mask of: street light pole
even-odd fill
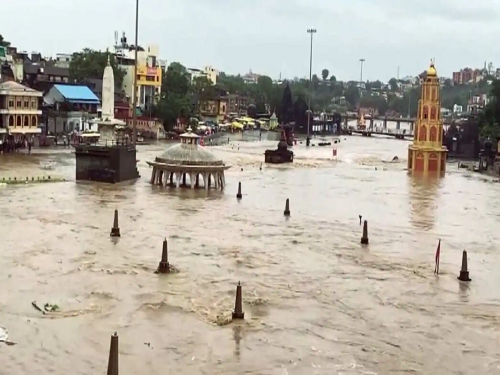
[[[136,111],[137,105],[137,84],[138,62],[138,40],[139,18],[139,0],[136,0],[135,24],[135,57],[134,68],[133,101],[132,127],[133,134],[132,135],[132,143],[136,146],[136,136],[137,132],[136,129],[137,115]]]
[[[360,62],[360,81],[359,85],[360,91],[360,98],[361,96],[362,89],[363,75],[363,65],[365,61],[364,57],[359,60]]]
[[[306,31],[310,34],[310,66],[309,85],[308,106],[307,127],[307,131],[306,146],[310,146],[310,118],[312,114],[311,107],[312,82],[312,70],[313,48],[313,36],[317,31],[318,30],[314,29],[311,28]]]

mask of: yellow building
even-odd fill
[[[443,122],[441,118],[440,111],[441,106],[440,99],[440,85],[436,70],[433,61],[422,79],[422,90],[421,97],[419,101],[413,144],[408,147],[408,171],[413,174],[434,175],[444,175],[446,168],[447,148],[443,146]]]
[[[19,140],[26,136],[30,136],[36,134],[40,134],[41,130],[38,126],[40,117],[42,112],[39,108],[39,103],[42,93],[20,84],[13,81],[8,81],[0,84],[0,139],[4,139],[7,134],[13,136],[15,140]]]
[[[198,104],[199,108],[199,113],[203,121],[213,121],[219,123],[221,123],[228,114],[228,101],[227,97],[219,97],[218,99],[200,100]]]
[[[162,70],[158,57],[158,48],[155,46],[149,46],[144,50],[138,51],[137,82],[137,106],[143,109],[148,109],[150,105],[154,103],[158,100],[161,93],[162,79]],[[115,56],[121,69],[126,71],[123,81],[123,89],[129,98],[131,103],[133,102],[133,95],[135,63],[135,51],[123,51],[117,52]]]
[[[158,98],[161,92],[162,78],[162,69],[158,66],[154,67],[144,65],[138,66],[137,73],[137,92],[138,98],[137,102],[139,106],[143,107],[147,107],[150,103],[154,103]]]

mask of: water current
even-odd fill
[[[150,171],[145,161],[153,159],[168,146],[163,142],[139,147],[138,157],[141,180],[114,185],[74,182],[75,159],[70,149],[37,150],[32,154],[0,155],[0,176],[21,178],[48,175],[67,178],[67,182],[0,187],[0,326],[8,329],[13,346],[0,345],[0,375],[51,374],[104,374],[107,365],[110,335],[116,331],[120,339],[120,374],[441,374],[500,374],[499,254],[500,232],[496,232],[500,210],[500,185],[492,179],[460,170],[451,162],[443,180],[412,179],[405,173],[407,141],[351,136],[340,141],[337,160],[332,159],[332,147],[295,146],[295,164],[284,166],[261,165],[265,148],[275,148],[276,142],[238,143],[210,148],[233,167],[226,173],[226,192],[165,189],[149,185]],[[226,325],[234,305],[235,286],[239,280],[243,286],[245,321]],[[168,237],[170,261],[181,272],[169,275],[153,274],[160,260],[163,237]],[[463,249],[468,250],[472,283],[462,285],[457,279]],[[115,207],[119,210],[122,238],[113,241],[109,236]],[[358,215],[369,221],[370,246],[360,246],[361,228]],[[43,315],[32,307],[31,302],[57,304],[59,311]],[[438,239],[442,239],[440,277],[433,275],[435,251]],[[283,217],[285,199],[290,198],[291,218]],[[242,182],[243,200],[235,200],[238,181]],[[54,170],[41,169],[42,164],[52,160]],[[397,155],[400,162],[389,163]]]

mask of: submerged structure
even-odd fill
[[[76,165],[76,180],[87,180],[111,183],[116,183],[124,181],[136,179],[140,177],[137,169],[136,150],[136,146],[130,143],[128,138],[117,138],[117,129],[125,127],[125,123],[114,118],[114,74],[108,57],[108,62],[103,74],[102,105],[102,118],[95,121],[99,129],[99,140],[97,144],[91,145],[79,145],[75,146]]]
[[[291,90],[287,81],[287,84],[284,90],[282,99],[281,108],[281,113],[280,120],[285,141],[288,146],[293,146],[293,137],[294,139],[293,131],[295,123],[294,121],[295,117],[295,108],[293,103]]]
[[[444,175],[446,168],[446,159],[448,150],[443,144],[443,123],[440,113],[440,85],[436,70],[433,61],[425,74],[421,77],[422,81],[422,90],[421,97],[419,101],[417,118],[413,144],[408,147],[408,171],[412,174],[435,175]]]
[[[293,145],[294,138],[293,129],[294,128],[295,108],[292,99],[291,91],[288,82],[283,92],[283,96],[281,106],[281,114],[280,118],[282,134],[276,150],[265,150],[265,163],[279,164],[284,163],[292,163],[294,154],[288,147]]]
[[[285,140],[285,132],[283,132],[281,139],[278,143],[277,150],[266,150],[264,154],[265,156],[265,163],[277,164],[288,163],[292,163],[294,155],[293,151],[289,150],[287,143]]]
[[[152,169],[150,184],[165,186],[199,188],[203,181],[203,187],[207,190],[213,187],[222,191],[226,186],[224,172],[231,167],[226,165],[223,161],[199,145],[199,136],[193,133],[190,127],[186,133],[180,135],[180,143],[170,147],[160,156],[155,158],[155,162],[146,162]]]

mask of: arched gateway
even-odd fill
[[[207,190],[211,187],[218,189],[223,190],[225,186],[225,180],[224,171],[230,168],[230,166],[226,166],[223,161],[219,159],[199,145],[199,136],[193,133],[189,127],[188,131],[180,136],[180,143],[167,149],[163,155],[156,157],[154,162],[147,162],[148,165],[152,167],[151,183],[163,186],[187,187],[196,188],[202,186]]]

